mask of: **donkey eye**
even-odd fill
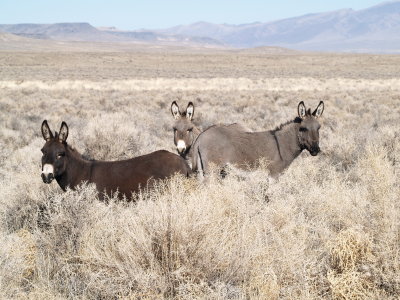
[[[63,151],[62,153],[58,153],[57,156],[58,159],[66,155],[65,154]]]
[[[302,132],[304,132],[308,131],[308,129],[304,127],[300,127],[300,129],[298,129]]]
[[[192,132],[193,128],[191,128],[186,131],[188,132]]]

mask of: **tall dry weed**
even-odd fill
[[[61,299],[69,298],[92,299],[130,298],[142,299],[397,299],[400,294],[400,246],[399,115],[398,96],[392,91],[381,67],[372,64],[364,78],[377,79],[366,89],[364,80],[351,87],[342,88],[355,81],[338,80],[339,85],[323,65],[314,66],[312,70],[296,69],[298,57],[279,57],[279,71],[286,70],[284,76],[294,76],[288,81],[282,77],[269,82],[279,85],[279,90],[215,89],[225,84],[261,84],[269,79],[261,75],[255,80],[212,80],[214,89],[200,91],[192,78],[187,90],[170,90],[163,80],[145,83],[158,88],[151,91],[120,88],[118,81],[113,88],[84,88],[86,77],[102,80],[91,73],[90,62],[93,57],[81,54],[88,60],[74,70],[68,69],[65,74],[81,81],[82,85],[69,90],[34,87],[4,88],[0,93],[0,298]],[[324,98],[326,105],[320,136],[322,153],[314,158],[304,151],[278,179],[270,178],[264,166],[250,172],[232,169],[223,181],[217,171],[204,183],[178,176],[161,183],[154,189],[135,196],[136,203],[123,203],[112,197],[107,203],[99,202],[94,186],[84,184],[74,191],[62,192],[56,183],[44,185],[40,177],[40,150],[44,142],[40,134],[40,122],[47,118],[52,129],[57,131],[62,119],[70,125],[69,143],[87,158],[110,160],[124,159],[163,148],[174,151],[169,104],[177,98],[196,102],[196,122],[204,128],[213,123],[241,122],[251,130],[270,129],[294,117],[299,98],[310,104]],[[9,78],[29,77],[39,81],[45,79],[52,66],[37,75],[26,65],[26,73],[21,74],[9,67]],[[294,80],[307,74],[321,77],[330,89],[317,91],[307,80]],[[210,56],[210,74],[229,74],[218,63],[220,56]],[[110,78],[129,79],[127,69],[103,69]],[[153,65],[139,71],[150,79],[158,74]],[[190,77],[187,65],[172,65],[171,69]],[[237,59],[243,64],[250,58],[239,55]],[[267,70],[268,63],[253,70]],[[163,58],[145,56],[154,62]],[[317,57],[318,62],[327,62],[326,57]],[[207,73],[196,65],[201,75]],[[163,57],[169,62],[177,58]],[[295,81],[297,86],[286,87]],[[380,89],[374,92],[375,82]]]

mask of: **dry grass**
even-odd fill
[[[183,91],[233,91],[264,91],[323,91],[327,92],[340,90],[341,91],[386,91],[389,87],[391,91],[400,91],[400,79],[353,79],[343,78],[317,79],[310,77],[302,77],[300,78],[273,78],[269,79],[229,78],[184,78],[186,79],[172,78],[142,79],[97,81],[77,80],[73,81],[69,80],[51,81],[0,81],[0,88],[4,89],[21,90],[36,90],[51,91],[64,90],[69,91],[74,90],[78,91],[85,90],[112,91],[112,90],[123,91],[156,91],[160,90]]]
[[[49,61],[37,66],[27,61],[27,54],[2,54],[1,66],[11,60],[19,66],[8,65],[0,71],[4,74],[0,96],[0,298],[57,299],[71,298],[88,299],[128,298],[141,299],[398,299],[400,295],[400,194],[399,165],[400,141],[398,77],[385,75],[387,63],[398,60],[396,56],[336,56],[314,56],[309,71],[302,66],[311,59],[293,55],[281,57],[241,54],[234,66],[240,76],[234,76],[228,67],[232,54],[207,54],[202,68],[202,56],[185,54],[181,62],[175,54],[139,54],[149,58],[144,84],[155,88],[145,88],[139,84],[144,77],[126,73],[128,69],[142,73],[135,61],[119,71],[120,61],[132,54],[74,54],[64,59],[83,63],[74,70],[70,67],[63,73],[64,61],[49,53]],[[195,101],[195,121],[203,127],[218,122],[239,122],[253,130],[269,129],[295,116],[298,99],[305,100],[306,105],[315,106],[321,98],[326,104],[321,132],[321,155],[314,157],[305,152],[277,179],[271,179],[262,167],[252,172],[233,171],[222,181],[214,174],[207,183],[199,184],[196,180],[177,177],[162,183],[154,190],[137,196],[137,203],[123,204],[111,198],[108,205],[97,200],[94,186],[83,185],[76,191],[63,192],[56,184],[44,185],[40,177],[41,120],[48,119],[51,127],[57,130],[62,120],[66,120],[70,128],[69,142],[87,157],[113,160],[131,157],[163,148],[173,151],[170,103],[177,98],[179,102]],[[354,75],[346,77],[342,68],[350,60],[364,67],[363,73],[355,67],[346,70]],[[271,81],[268,64],[283,73]],[[158,79],[175,71],[187,78]],[[116,59],[115,68],[111,73],[112,62],[98,64],[99,60]],[[214,76],[205,76],[208,64],[213,64]],[[23,78],[25,83],[13,86],[8,83]],[[138,88],[132,88],[125,82],[136,82]],[[55,70],[61,71],[57,78],[51,77]],[[37,54],[38,62],[46,57],[42,54]],[[394,71],[399,65],[393,64],[388,72]],[[245,68],[262,61],[261,66]]]

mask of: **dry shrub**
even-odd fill
[[[251,299],[269,299],[273,300],[275,299],[279,299],[280,289],[277,277],[273,270],[263,269],[259,266],[266,266],[266,264],[260,264],[254,268],[250,276],[247,280],[245,285],[246,291],[247,296]]]
[[[374,260],[371,247],[372,243],[370,239],[367,234],[358,232],[350,229],[340,232],[333,242],[328,243],[329,252],[330,256],[330,263],[332,268],[338,273],[342,273],[347,271],[356,269],[361,264],[370,262]]]
[[[3,290],[7,297],[16,293],[37,297],[45,295],[69,295],[73,297],[96,298],[131,297],[152,299],[173,297],[177,299],[198,298],[262,299],[291,298],[304,299],[343,295],[349,296],[348,291],[357,291],[356,295],[396,295],[398,291],[396,285],[397,264],[390,268],[379,268],[380,261],[388,264],[393,261],[398,239],[393,229],[371,226],[371,216],[380,221],[380,215],[371,214],[382,206],[373,205],[389,195],[381,189],[382,194],[374,192],[376,198],[372,199],[367,184],[355,191],[360,178],[355,185],[344,178],[323,158],[314,159],[305,154],[278,179],[271,179],[263,168],[248,172],[232,169],[223,181],[214,173],[206,183],[199,184],[196,180],[177,177],[160,184],[156,189],[137,195],[137,202],[125,205],[112,198],[108,205],[98,202],[94,186],[83,186],[75,191],[61,192],[56,185],[42,185],[33,158],[26,163],[33,166],[3,187],[1,194],[9,200],[2,203],[7,222],[2,224],[2,231],[7,238],[22,228],[29,230],[36,245],[36,264],[27,288],[7,277],[3,277],[4,283],[13,288]],[[355,163],[353,173],[365,174],[365,154]],[[7,264],[23,273],[27,263],[6,258]],[[48,227],[40,226],[38,205],[46,208],[45,220]],[[388,176],[389,186],[394,192],[399,190]],[[375,183],[375,178],[363,176],[363,180],[370,184]],[[350,229],[365,226],[366,234]],[[36,177],[31,188],[23,185]],[[391,212],[392,227],[398,215]],[[395,208],[397,204],[389,197],[387,201]],[[379,237],[385,231],[385,238]],[[388,261],[385,255],[393,258]]]
[[[330,283],[332,287],[332,295],[333,299],[353,300],[374,299],[380,299],[384,296],[376,292],[376,288],[372,282],[363,274],[354,270],[350,270],[343,273],[337,274],[333,272],[329,272],[327,276]]]
[[[36,240],[30,232],[24,229],[21,229],[14,233],[1,238],[0,257],[0,264],[2,267],[2,275],[0,279],[0,286],[4,292],[9,289],[9,292],[19,294],[19,290],[26,290],[30,288],[30,284],[35,275],[36,267],[36,255],[37,251],[36,244]]]
[[[374,285],[372,275],[369,271],[369,265],[375,262],[375,258],[372,253],[372,242],[367,234],[350,229],[339,233],[335,240],[328,243],[328,247],[330,256],[330,265],[332,269],[328,271],[327,277],[331,285],[332,295],[334,299],[373,299],[379,296],[379,288]]]
[[[215,171],[205,183],[199,184],[196,180],[177,177],[159,184],[156,189],[136,195],[136,203],[124,204],[111,197],[107,205],[98,201],[94,187],[84,185],[75,191],[62,192],[56,184],[44,185],[40,178],[40,152],[36,151],[44,141],[34,138],[30,144],[12,153],[3,168],[6,176],[1,183],[2,233],[8,246],[3,248],[4,262],[1,272],[15,275],[2,277],[2,295],[7,298],[17,295],[35,298],[52,297],[112,298],[125,297],[149,299],[166,298],[186,299],[191,298],[268,299],[285,298],[308,299],[312,298],[384,296],[394,298],[399,294],[398,233],[399,216],[398,187],[395,174],[396,166],[388,154],[393,136],[386,132],[364,146],[361,154],[352,149],[341,148],[355,161],[346,169],[335,166],[337,157],[329,155],[330,137],[327,137],[328,151],[315,159],[304,152],[278,179],[270,179],[264,165],[252,172],[231,168],[223,181]],[[35,251],[36,263],[29,263],[23,259],[15,260],[9,253],[20,229],[28,232],[36,248],[21,248],[23,258],[32,256]],[[110,158],[124,156],[119,149],[98,148],[95,155]],[[92,123],[83,123],[84,132],[91,132]],[[107,135],[112,136],[113,126],[105,125]],[[73,142],[80,143],[76,137]]]
[[[75,70],[67,69],[65,74],[81,81],[83,87],[77,86],[70,90],[42,90],[40,80],[49,76],[25,65],[23,75],[9,67],[9,78],[30,77],[39,81],[36,88],[2,89],[0,105],[0,236],[0,298],[61,299],[69,298],[90,299],[160,299],[164,298],[185,299],[398,299],[400,294],[400,243],[399,116],[398,95],[385,86],[386,67],[372,65],[366,77],[379,79],[366,89],[364,80],[345,90],[335,90],[335,79],[325,81],[330,91],[314,91],[308,80],[295,80],[310,72],[321,79],[334,77],[324,66],[313,65],[312,73],[298,57],[279,57],[279,70],[293,79],[274,78],[267,84],[278,85],[280,90],[196,90],[196,80],[190,80],[190,90],[165,90],[171,80],[157,81],[159,68],[146,64],[141,72],[155,81],[146,83],[159,89],[154,91],[119,89],[121,82],[114,82],[113,89],[97,89],[98,76],[93,74],[86,61]],[[70,129],[69,143],[89,158],[111,160],[127,158],[160,149],[173,149],[171,125],[173,121],[168,108],[172,100],[193,101],[197,96],[195,118],[203,128],[210,124],[239,122],[253,130],[270,129],[294,117],[299,99],[311,105],[324,98],[326,105],[320,135],[322,153],[312,158],[305,150],[282,175],[275,179],[270,178],[264,164],[252,172],[230,168],[222,181],[217,171],[204,182],[176,177],[161,183],[155,189],[135,195],[136,203],[123,203],[112,197],[107,204],[98,201],[94,186],[84,184],[75,191],[62,192],[56,183],[44,185],[40,177],[40,150],[44,143],[40,133],[40,122],[46,118],[56,131],[62,119],[68,122]],[[196,69],[205,77],[228,72],[213,66],[222,58],[209,55],[211,69]],[[113,78],[129,80],[132,73],[115,67],[104,70]],[[212,87],[217,88],[226,83],[245,88],[245,80],[214,80]],[[173,69],[186,76],[194,73],[184,65],[173,65],[165,74],[174,74]],[[169,61],[170,57],[146,55],[153,61]],[[271,69],[265,64],[253,66],[262,73]],[[252,84],[270,81],[260,75]],[[251,57],[236,56],[243,65]],[[338,78],[342,87],[350,84],[343,79]],[[300,61],[302,70],[292,69]],[[318,61],[332,63],[325,56]],[[395,59],[385,56],[374,61]],[[95,70],[103,75],[100,63]],[[83,80],[88,77],[95,79],[90,83]],[[86,83],[96,89],[84,89]],[[90,54],[75,57],[93,58]],[[375,83],[380,91],[373,91]]]
[[[84,146],[85,150],[82,154],[89,158],[99,160],[112,160],[125,159],[131,157],[137,156],[138,148],[137,139],[140,134],[132,123],[126,114],[120,113],[101,115],[93,120],[86,126],[85,131],[81,132],[79,138],[80,142],[84,142]]]
[[[330,270],[327,275],[330,283],[333,297],[337,299],[370,299],[395,298],[399,291],[399,278],[396,274],[400,266],[398,258],[392,251],[399,248],[399,237],[398,188],[396,184],[395,165],[388,154],[389,149],[384,146],[389,141],[383,136],[366,145],[365,152],[358,159],[352,172],[357,174],[358,180],[364,188],[363,199],[368,205],[362,208],[368,215],[362,231],[351,228],[343,230],[332,240],[327,243],[330,256]],[[393,257],[388,261],[388,256]],[[385,265],[381,265],[384,260]]]

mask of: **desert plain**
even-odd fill
[[[400,55],[308,53],[275,48],[262,48],[247,50],[127,47],[115,49],[92,47],[82,50],[76,44],[67,48],[60,44],[56,51],[47,48],[42,51],[1,50],[0,58],[0,298],[51,299],[399,299],[400,293]],[[313,158],[306,150],[277,178],[271,178],[264,167],[248,172],[234,170],[224,179],[213,173],[205,184],[194,178],[175,177],[159,184],[155,189],[135,195],[136,202],[125,203],[111,197],[107,203],[97,200],[95,186],[83,184],[79,189],[63,192],[55,182],[47,186],[41,179],[41,148],[44,143],[40,130],[41,121],[47,119],[52,130],[58,130],[63,120],[69,125],[68,143],[88,159],[120,160],[162,149],[174,151],[170,105],[175,99],[182,108],[191,100],[195,106],[195,124],[203,129],[213,124],[238,122],[253,131],[272,129],[296,117],[299,100],[314,109],[322,99],[326,106],[321,120],[320,141],[321,153]]]

